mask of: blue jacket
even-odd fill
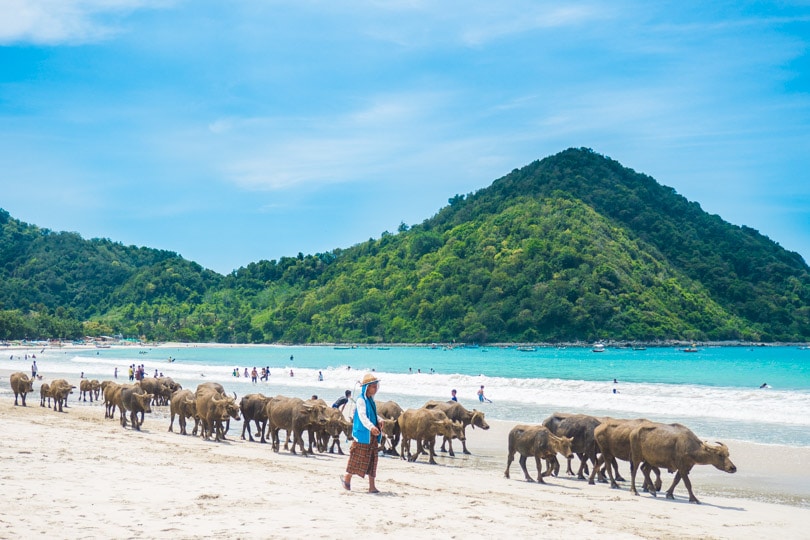
[[[362,423],[359,417],[359,406],[355,408],[353,419],[353,426],[352,433],[353,437],[358,443],[365,444],[370,444],[371,438],[370,430]],[[358,400],[358,406],[361,399],[365,405],[366,416],[373,425],[377,426],[378,420],[375,400],[366,396],[367,385],[363,385]],[[379,443],[381,439],[381,434],[377,436],[377,442]]]

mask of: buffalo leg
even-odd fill
[[[527,456],[522,454],[520,455],[519,462],[520,466],[524,473],[525,480],[528,482],[535,482],[529,474],[527,468]]]
[[[514,452],[510,450],[507,457],[507,462],[505,472],[504,474],[505,478],[510,478],[510,468],[512,463],[514,459]]]

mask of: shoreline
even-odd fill
[[[304,457],[272,452],[269,446],[239,440],[239,425],[232,425],[227,442],[217,443],[168,432],[168,407],[156,407],[147,415],[142,433],[121,428],[118,420],[103,419],[103,404],[77,405],[74,393],[64,414],[40,406],[37,391],[25,409],[6,399],[0,400],[4,438],[0,459],[12,465],[3,472],[5,514],[0,520],[7,527],[0,537],[20,537],[57,532],[60,537],[190,538],[220,533],[233,537],[255,538],[273,536],[301,538],[324,534],[359,533],[358,523],[369,523],[363,534],[407,536],[414,538],[502,536],[507,529],[512,537],[562,536],[634,538],[718,538],[803,537],[810,508],[764,502],[761,480],[777,473],[800,477],[806,487],[810,452],[728,441],[739,472],[733,476],[706,466],[696,466],[690,476],[701,505],[689,504],[682,484],[675,489],[675,501],[648,495],[632,496],[625,486],[616,491],[601,483],[594,486],[564,475],[546,479],[547,485],[524,482],[517,459],[511,466],[511,479],[504,478],[506,436],[513,423],[493,420],[489,431],[467,429],[468,445],[473,455],[437,456],[438,465],[428,465],[424,456],[416,464],[389,457],[380,458],[377,481],[382,493],[374,497],[362,492],[366,482],[355,476],[350,493],[341,490],[336,476],[345,469],[347,457],[327,454]],[[628,465],[622,461],[620,468],[629,481]],[[672,478],[664,473],[664,490]],[[530,458],[529,473],[536,474]]]

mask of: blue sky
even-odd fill
[[[476,191],[512,170],[570,147],[587,147],[651,176],[731,223],[750,226],[810,260],[810,1],[775,2],[629,1],[594,2],[363,0],[330,1],[0,0],[0,205],[18,219],[50,229],[173,251],[223,274],[255,261],[343,248],[431,217],[454,195]]]

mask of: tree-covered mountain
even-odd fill
[[[44,231],[0,214],[0,310],[0,338],[12,337],[4,320],[58,315],[87,333],[107,331],[156,339],[232,342],[512,342],[604,339],[649,340],[657,339],[791,341],[810,340],[810,272],[804,260],[752,229],[727,223],[650,178],[586,149],[570,149],[514,171],[474,194],[453,197],[433,218],[345,249],[254,263],[222,277],[170,252],[123,246],[107,240],[83,240],[75,234]]]

